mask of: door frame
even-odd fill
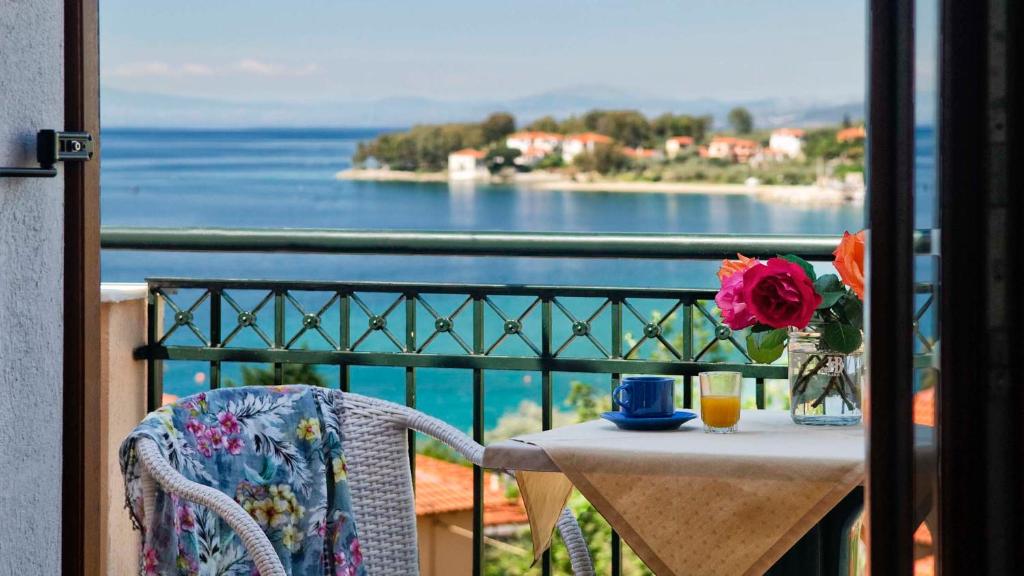
[[[99,173],[100,167],[98,0],[64,0],[64,131],[89,131],[94,137],[94,156],[89,162],[64,162],[64,279],[63,302],[64,315],[63,394],[62,518],[62,574],[100,574],[99,557],[101,545],[99,497],[101,470],[99,464],[99,433],[100,325],[99,321],[100,249]]]
[[[865,390],[867,441],[867,497],[869,558],[872,574],[913,574],[913,434],[912,411],[914,279],[914,0],[870,0],[868,4],[867,197],[868,236],[866,321],[868,385]]]

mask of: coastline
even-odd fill
[[[521,185],[535,190],[616,193],[642,193],[738,196],[756,196],[766,201],[806,205],[830,205],[863,201],[863,191],[852,191],[814,185],[754,185],[704,182],[697,181],[683,182],[655,182],[604,180],[590,181],[576,181],[563,176],[547,173],[532,173],[518,176],[506,182]],[[336,173],[338,180],[418,182],[448,183],[447,172],[418,172],[377,169],[349,169]]]
[[[427,182],[444,183],[448,182],[447,172],[419,172],[379,169],[346,169],[336,173],[334,177],[338,180],[367,181],[388,181],[411,182]]]

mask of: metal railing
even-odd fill
[[[275,384],[285,384],[285,364],[336,365],[341,389],[349,389],[352,366],[385,366],[405,369],[405,404],[417,406],[417,369],[451,367],[472,373],[472,432],[475,440],[484,443],[485,377],[489,370],[540,372],[542,429],[553,427],[553,375],[557,373],[608,374],[609,392],[625,373],[677,375],[684,379],[683,407],[692,407],[693,376],[707,369],[736,370],[755,380],[755,406],[765,407],[765,379],[787,379],[787,366],[753,364],[739,338],[712,313],[715,290],[529,285],[479,285],[383,282],[331,282],[150,278],[148,345],[136,350],[136,357],[147,360],[150,409],[161,404],[163,361],[198,361],[208,363],[211,389],[221,386],[224,363],[258,362],[272,364]],[[762,258],[790,252],[812,261],[830,261],[839,237],[408,232],[312,230],[162,229],[104,228],[101,238],[103,248],[126,250],[492,256],[571,258],[645,258],[710,260],[734,257],[737,252]],[[474,575],[483,573],[483,473],[474,468],[473,555]],[[612,572],[618,574],[621,567],[620,541],[612,534]],[[546,555],[542,571],[550,574],[550,556]],[[918,249],[927,250],[927,237],[920,237]],[[415,438],[410,435],[410,457],[415,450]]]

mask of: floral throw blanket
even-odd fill
[[[173,467],[190,480],[218,489],[236,500],[258,523],[272,542],[287,572],[294,576],[318,575],[345,576],[365,575],[352,510],[338,416],[342,397],[324,389],[302,386],[226,388],[188,397],[151,413],[122,444],[120,458],[125,481],[129,509],[136,527],[144,530],[140,572],[145,575],[250,576],[257,573],[242,544],[231,528],[212,511],[159,490],[154,510],[143,510],[142,470],[134,448],[138,438],[152,438]]]

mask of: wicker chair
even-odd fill
[[[349,483],[364,561],[369,574],[415,575],[419,572],[415,509],[408,455],[407,431],[414,430],[444,442],[476,465],[481,465],[485,448],[456,429],[441,421],[404,406],[356,394],[336,392],[343,395],[342,425]],[[156,444],[150,440],[140,439],[136,446],[139,460],[148,476],[143,479],[144,509],[153,510],[157,486],[184,499],[207,507],[222,517],[237,532],[261,576],[286,576],[285,572],[270,542],[257,523],[230,497],[216,490],[190,481],[177,472],[162,456]],[[568,549],[574,574],[578,576],[592,576],[594,572],[586,543],[574,516],[567,508],[558,522],[558,529]]]

